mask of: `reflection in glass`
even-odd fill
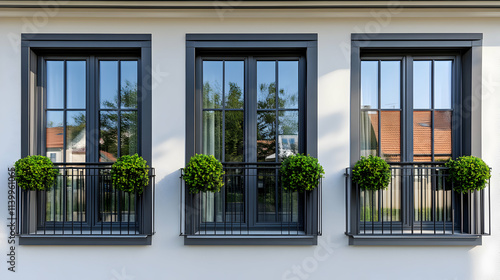
[[[278,141],[279,161],[282,161],[284,158],[298,153],[298,111],[280,111],[279,114]]]
[[[383,191],[361,190],[360,197],[360,208],[361,206],[360,219],[361,222],[378,222],[382,221],[387,222],[392,222],[401,221],[401,171],[397,169],[392,170],[393,176],[391,182],[388,187]],[[372,230],[370,225],[367,224],[365,229],[365,224],[360,224],[362,233],[364,231]]]
[[[380,81],[381,93],[381,109],[400,109],[401,79],[401,61],[381,61],[380,69],[381,73]]]
[[[432,147],[431,143],[432,139],[432,128],[431,111],[413,111],[413,141],[414,157],[414,161],[433,161],[431,156],[432,152]]]
[[[278,61],[278,82],[279,88],[280,108],[294,109],[298,108],[298,61]]]
[[[100,104],[101,108],[118,108],[118,61],[99,61],[99,86]]]
[[[222,144],[223,140],[222,113],[221,111],[203,111],[203,138],[202,142],[203,148],[203,154],[212,155],[221,162],[222,160]]]
[[[121,108],[125,108],[136,109],[137,107],[137,77],[138,79],[137,70],[137,61],[121,61],[120,64],[121,67],[120,72],[120,90]]]
[[[378,155],[378,112],[374,111],[361,111],[360,128],[361,126],[360,143],[360,156]]]
[[[46,103],[48,109],[60,108],[64,108],[64,61],[47,61],[46,66],[47,92],[46,96],[47,100]]]
[[[86,102],[86,61],[66,61],[67,71],[67,86],[66,84],[67,92],[66,90],[67,98],[67,108],[74,109],[84,109]]]
[[[257,105],[258,109],[269,109],[276,108],[276,102],[275,98],[276,90],[276,61],[257,61]]]
[[[133,155],[138,152],[138,144],[137,146],[138,138],[137,134],[138,128],[137,111],[122,111],[120,121],[121,121],[120,134],[120,155]]]
[[[100,199],[97,203],[98,207],[98,222],[103,222],[107,223],[112,222],[135,222],[136,210],[136,195],[132,193],[123,192],[116,189],[112,186],[110,172],[102,171],[99,177],[100,181],[98,190]],[[126,231],[130,230],[130,231],[134,230],[128,224],[125,228]]]
[[[378,108],[378,61],[362,61],[361,64],[361,108],[368,109],[374,109]]]
[[[223,61],[203,61],[203,108],[222,108],[222,95],[223,73]]]
[[[452,154],[452,112],[448,111],[434,111],[434,146],[435,160],[443,161],[449,159]]]
[[[434,64],[434,109],[451,109],[451,104],[452,76],[452,61],[435,61]]]
[[[71,169],[60,170],[60,174],[56,178],[54,186],[49,190],[45,192],[45,220],[48,222],[70,222],[74,221],[81,222],[85,222],[86,218],[86,198],[85,169],[75,168]]]
[[[99,151],[100,154],[99,159],[100,162],[113,162],[117,160],[118,154],[118,113],[111,111],[101,111],[100,116],[100,128]]]
[[[400,111],[381,111],[380,143],[382,152],[381,157],[387,161],[396,162],[401,160],[400,154],[401,156],[401,132]]]
[[[235,109],[243,109],[244,101],[244,61],[225,61],[225,67],[224,71],[225,79],[225,104],[226,108]]]
[[[45,130],[46,138],[46,156],[50,158],[54,162],[60,162],[64,161],[63,154],[62,152],[64,148],[64,136],[63,115],[63,111],[47,111],[46,116],[46,132]]]
[[[413,105],[415,109],[431,109],[431,69],[432,65],[431,61],[413,61]]]
[[[260,161],[276,161],[276,116],[275,112],[257,112],[257,159],[260,163]]]
[[[275,170],[272,169],[268,170],[262,169],[258,170],[257,181],[258,209],[257,222],[277,222],[276,203],[276,181]]]
[[[225,141],[225,162],[243,162],[244,148],[244,111],[225,111],[225,133],[224,137]]]
[[[66,162],[85,162],[86,158],[86,118],[85,111],[68,111],[66,118],[67,123],[66,126]]]
[[[442,170],[424,169],[418,170],[418,176],[415,176],[413,181],[414,211],[413,215],[415,221],[419,222],[420,221],[452,221],[452,189],[450,184],[448,183]]]

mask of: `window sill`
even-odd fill
[[[472,235],[458,234],[456,235],[411,235],[413,236],[405,235],[388,235],[384,236],[380,235],[348,235],[349,239],[349,245],[360,246],[475,246],[482,245],[482,235]]]
[[[112,236],[100,235],[102,236],[88,235],[75,235],[71,236],[65,235],[47,235],[43,236],[25,235],[19,235],[19,245],[152,245],[152,235],[132,235]]]
[[[189,236],[184,236],[184,245],[317,245],[317,236],[264,236],[260,235],[230,236],[201,236],[191,235]]]

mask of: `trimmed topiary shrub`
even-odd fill
[[[298,155],[292,155],[286,158],[282,163],[280,170],[282,185],[285,190],[299,191],[300,192],[312,190],[318,186],[320,178],[323,178],[324,173],[324,169],[319,163],[317,159],[308,155],[296,154]]]
[[[29,156],[22,158],[15,162],[15,179],[18,185],[24,190],[46,190],[50,189],[53,185],[58,172],[54,167],[50,159],[44,156],[38,155]]]
[[[183,177],[189,188],[190,193],[207,192],[205,191],[219,192],[224,184],[223,183],[223,177],[224,173],[222,164],[212,155],[195,154],[197,155],[193,156],[185,167]]]
[[[376,190],[385,189],[388,185],[391,179],[390,167],[388,163],[380,157],[369,155],[369,157],[362,156],[357,162],[352,170],[352,178],[353,182],[357,183],[361,189],[368,190]]]
[[[453,183],[453,189],[458,192],[462,193],[466,193],[469,191],[481,190],[485,188],[486,184],[491,176],[489,167],[482,159],[472,156],[463,156],[455,160],[451,159],[444,165],[449,168],[449,178]]]
[[[136,154],[131,156],[127,155],[122,156],[112,165],[110,174],[111,174],[112,183],[115,188],[122,191],[132,193],[142,194],[143,190],[149,183],[149,167],[144,159]]]

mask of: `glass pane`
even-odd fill
[[[298,61],[278,61],[278,74],[279,96],[279,107],[281,108],[294,109],[298,108]]]
[[[370,108],[374,109],[378,108],[378,61],[362,61],[361,64],[361,108],[368,109]]]
[[[415,109],[431,109],[431,65],[432,67],[431,61],[413,61],[413,105]]]
[[[400,109],[401,82],[401,61],[381,61],[381,109]]]
[[[452,112],[448,111],[434,111],[434,153],[436,154],[435,159],[437,161],[444,161],[450,158],[452,154]]]
[[[432,188],[433,170],[429,168],[422,168],[415,170],[413,193],[414,191],[414,221],[432,221],[433,196],[434,196]]]
[[[121,61],[120,84],[121,104],[121,108],[128,108],[137,109],[137,76],[138,78],[137,69],[137,61]]]
[[[226,195],[226,222],[245,222],[245,196],[244,198],[245,190],[245,178],[243,169],[226,169],[225,180],[224,186]],[[233,230],[241,230],[241,227],[236,228]]]
[[[400,111],[381,111],[381,129],[380,133],[381,141],[380,140],[382,154],[380,155],[387,161],[395,162],[401,160],[400,153],[401,155],[401,132]]]
[[[222,111],[204,111],[203,114],[203,149],[202,153],[209,155],[214,155],[214,157],[223,162],[222,155],[223,132],[222,127]]]
[[[85,162],[86,158],[86,120],[85,111],[68,111],[66,121],[66,162]]]
[[[63,111],[48,111],[46,114],[46,148],[47,156],[54,162],[63,162],[64,160],[63,156],[64,138]]]
[[[431,155],[432,149],[431,143],[432,137],[432,130],[431,111],[414,111],[413,116],[413,129],[414,161],[431,161],[432,159]]]
[[[64,108],[64,61],[46,61],[47,75],[47,99],[46,103],[48,109],[59,108]]]
[[[120,194],[120,201],[118,207],[120,210],[120,218],[122,222],[135,222],[135,215],[136,217],[135,209],[136,197],[134,193],[130,193],[122,192]]]
[[[257,64],[257,109],[265,109],[276,108],[275,91],[276,93],[276,65],[275,61],[258,61]]]
[[[360,146],[360,156],[378,155],[378,149],[379,145],[378,140],[378,112],[374,111],[362,111],[360,121],[361,125]]]
[[[244,160],[244,111],[226,111],[225,114],[225,162],[243,162]]]
[[[137,130],[138,132],[137,111],[122,111],[121,113],[120,142],[121,147],[120,151],[120,155],[132,155],[138,152],[138,148],[137,144],[138,140]]]
[[[222,95],[223,73],[223,61],[203,61],[203,108],[222,108]]]
[[[383,221],[387,221],[391,222],[396,221],[400,221],[401,217],[401,169],[395,168],[391,170],[392,176],[391,181],[387,189],[383,190],[382,193],[381,207],[382,209],[382,217]]]
[[[116,161],[118,154],[118,116],[117,112],[111,112],[101,111],[100,116],[100,128],[99,151],[99,162],[112,162]]]
[[[63,182],[64,184],[63,176],[57,176],[54,186],[50,190],[46,191],[46,214],[45,212],[46,221],[51,222],[59,221],[63,221],[64,214],[63,207]],[[60,170],[60,175],[64,174],[64,170]]]
[[[74,109],[85,109],[86,99],[86,61],[67,61],[67,108]]]
[[[118,108],[118,61],[99,61],[99,76],[100,104],[101,108]]]
[[[226,108],[235,109],[243,109],[244,101],[244,61],[225,61],[225,104]]]
[[[281,215],[280,216],[280,221],[285,222],[292,222],[296,223],[299,222],[299,209],[298,211],[299,205],[299,193],[297,192],[286,191],[281,188],[281,197],[279,206]],[[300,230],[302,229],[297,229]]]
[[[85,175],[86,169],[75,168],[65,170],[66,182],[66,221],[85,221],[85,208],[86,210],[85,195],[86,192],[85,187]]]
[[[257,171],[258,172],[257,181],[258,203],[258,209],[257,222],[277,222],[276,201],[276,171],[273,169],[268,170],[262,169]]]
[[[434,109],[451,109],[451,105],[452,75],[452,61],[435,61],[434,64]]]
[[[379,192],[370,190],[361,190],[360,195],[360,205],[361,209],[360,216],[360,222],[376,222],[380,221],[379,216],[380,218],[379,197]],[[365,230],[363,227],[365,224],[361,224],[361,231]],[[372,229],[370,227],[366,229],[367,231]]]
[[[279,114],[278,144],[279,158],[280,161],[287,157],[298,153],[298,116],[298,111],[280,111]]]
[[[276,162],[276,116],[275,112],[257,112],[257,161],[267,161]]]

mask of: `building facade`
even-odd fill
[[[0,200],[0,251],[4,258],[0,279],[291,279],[498,279],[500,260],[497,215],[499,194],[496,190],[500,151],[495,142],[500,69],[500,1],[0,1],[1,62],[0,67],[2,131],[8,134],[1,139],[3,196]],[[60,175],[53,189],[45,192],[24,192],[11,188],[11,167],[18,158],[36,154],[46,155],[55,163]],[[482,192],[459,194],[450,189],[443,161],[465,155],[481,157],[492,169],[492,180]],[[298,152],[318,158],[326,173],[317,189],[304,193],[283,190],[278,173],[282,159]],[[191,194],[181,178],[183,167],[194,154],[212,154],[225,165],[224,187],[220,193]],[[110,187],[109,165],[122,155],[140,154],[151,165],[149,184],[143,194],[123,194]],[[350,169],[361,156],[378,155],[391,164],[391,183],[385,191],[363,191],[350,181]]]

